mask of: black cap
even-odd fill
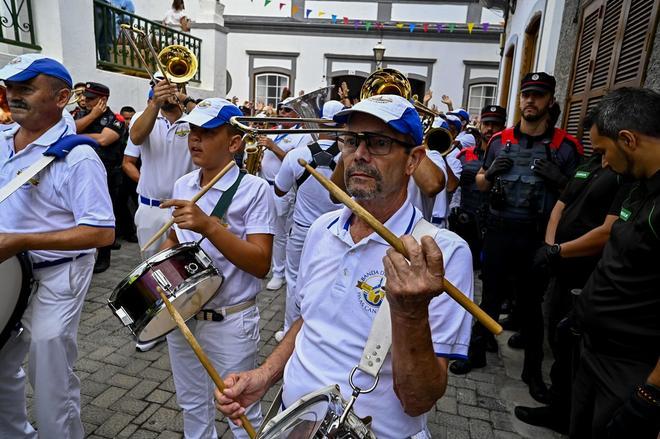
[[[86,82],[85,87],[83,94],[85,97],[89,98],[104,97],[108,97],[110,92],[108,87],[102,84],[94,82]]]
[[[481,122],[498,122],[502,124],[506,124],[506,109],[498,105],[487,105],[481,110],[481,114],[480,118]]]
[[[555,77],[544,72],[533,72],[525,75],[521,82],[521,92],[530,91],[536,91],[544,93],[548,92],[554,94],[556,83]]]

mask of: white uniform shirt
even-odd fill
[[[332,202],[328,192],[313,176],[309,176],[297,190],[293,216],[293,220],[299,224],[308,227],[320,216],[324,213],[338,209],[340,205]],[[309,162],[313,159],[311,150],[306,146],[295,149],[286,155],[275,180],[275,186],[286,193],[291,190],[305,170],[298,162],[299,157]],[[319,140],[318,143],[322,150],[326,150],[334,144],[334,140]],[[320,166],[315,169],[323,175],[329,178],[333,171],[328,167]],[[341,154],[336,154],[335,159],[336,161]]]
[[[437,194],[436,196],[432,211],[432,217],[445,219],[448,217],[449,209],[449,204],[452,194],[449,194],[446,189]],[[456,157],[459,151],[456,149],[445,158],[455,176],[459,179],[462,171],[462,164]],[[446,166],[443,159],[443,172],[447,177]],[[436,151],[435,153],[439,155]]]
[[[349,372],[359,362],[375,315],[385,294],[381,288],[385,283],[382,259],[389,245],[375,233],[354,244],[349,229],[352,213],[348,208],[322,215],[310,228],[303,250],[296,288],[296,298],[299,302],[304,323],[296,339],[294,351],[285,368],[284,379],[283,404],[287,407],[306,394],[332,384],[339,384],[345,398],[350,397],[351,389],[348,382]],[[380,382],[375,390],[358,398],[354,409],[359,417],[373,416],[373,430],[378,438],[402,439],[423,430],[426,424],[426,415],[411,417],[406,415],[393,389],[391,356],[387,356],[380,374]],[[431,300],[429,315],[433,346],[436,355],[452,358],[466,358],[470,338],[471,316],[445,293]],[[449,230],[439,230],[435,240],[442,249],[447,279],[471,298],[473,289],[471,253],[465,241]],[[406,202],[385,224],[396,236],[411,233],[421,214],[410,202]],[[365,389],[370,386],[372,378],[358,372],[355,383]]]
[[[301,146],[305,146],[314,140],[312,139],[311,134],[301,134],[287,133],[289,134],[270,135],[269,137],[275,142],[277,146],[285,152],[288,152]],[[260,175],[265,179],[271,183],[274,181],[283,162],[271,151],[267,149],[264,152],[261,164],[261,170]]]
[[[273,223],[275,219],[274,208],[267,183],[254,175],[244,175],[224,217],[229,226],[229,231],[244,241],[249,234],[274,234]],[[236,267],[206,238],[200,245],[213,261],[213,265],[221,271],[224,276],[224,281],[217,296],[210,301],[204,308],[211,309],[238,304],[254,298],[263,286],[260,279]],[[222,194],[234,184],[239,173],[238,167],[233,167],[196,203],[207,215],[211,214]],[[190,200],[200,189],[200,170],[196,170],[176,180],[172,198]],[[201,240],[201,235],[190,230],[182,229],[175,225],[174,229],[179,243]]]
[[[410,177],[408,185],[408,200],[417,208],[422,212],[424,218],[430,221],[434,203],[437,197],[446,192],[444,190],[434,197],[429,197],[423,194],[413,178]],[[445,163],[441,155],[437,151],[431,150],[426,150],[427,157],[441,170],[445,177],[445,180],[447,177]]]
[[[0,233],[40,233],[58,231],[73,228],[81,225],[114,228],[114,217],[107,186],[107,178],[105,169],[96,152],[89,145],[78,145],[62,159],[56,159],[51,164],[2,202],[0,209]],[[10,182],[17,174],[41,158],[44,151],[52,144],[62,137],[73,133],[63,117],[39,138],[18,153],[14,149],[14,136],[20,127],[17,125],[0,133],[0,188]],[[39,250],[30,252],[33,262],[50,261],[82,254],[93,253],[95,249],[69,251]]]
[[[141,157],[142,162],[140,170],[140,177],[137,187],[137,192],[142,196],[160,201],[171,198],[173,185],[176,180],[194,169],[188,147],[188,136],[190,129],[188,123],[172,124],[163,116],[159,115],[150,134],[142,144],[135,146],[130,139],[124,154],[130,156]],[[132,118],[129,131],[136,121],[144,112],[139,112]],[[134,146],[140,147],[140,154],[134,155]]]

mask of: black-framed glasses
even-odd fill
[[[380,156],[389,154],[394,143],[399,144],[409,149],[415,148],[415,145],[378,133],[362,132],[364,133],[350,132],[343,132],[338,139],[338,145],[341,152],[352,153],[356,151],[360,144],[364,141],[366,145],[367,150],[371,155]]]

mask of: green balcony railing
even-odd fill
[[[149,77],[133,48],[120,31],[120,25],[125,23],[138,28],[145,32],[157,53],[166,46],[174,44],[185,46],[193,52],[201,65],[201,39],[177,30],[114,7],[104,1],[94,0],[94,18],[97,67],[103,69],[140,77]],[[147,62],[152,73],[158,71],[157,65],[146,43],[137,38],[136,42],[141,55]],[[200,74],[198,70],[192,82],[200,82]]]
[[[5,43],[18,46],[36,49],[41,49],[36,42],[33,26],[31,0],[3,0],[0,4],[0,43]]]

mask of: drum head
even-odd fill
[[[31,291],[30,286],[31,268],[28,260],[25,256],[21,255],[9,259],[0,264],[0,278],[3,282],[2,306],[0,306],[0,349],[8,339],[17,322],[20,320],[27,305],[29,296]]]
[[[197,276],[176,290],[173,294],[169,296],[170,301],[178,311],[186,322],[201,310],[203,306],[211,300],[217,292],[223,281],[223,276],[216,274],[205,276]],[[137,338],[139,342],[145,343],[152,341],[165,335],[177,327],[177,326],[163,303],[139,334]]]
[[[327,395],[319,395],[291,410],[284,411],[270,422],[274,424],[264,434],[260,436],[260,439],[313,439],[326,420],[334,416],[330,409],[330,402]]]

